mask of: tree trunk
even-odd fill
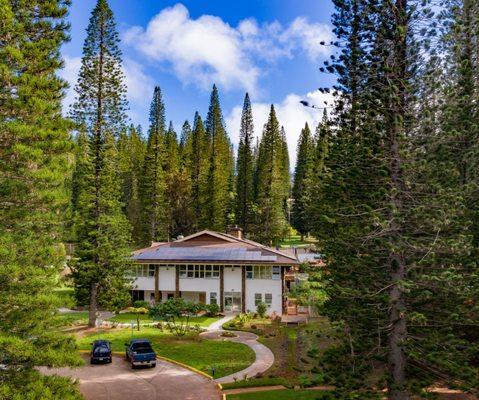
[[[89,319],[88,326],[91,327],[95,327],[96,325],[97,314],[98,306],[97,301],[98,283],[91,283],[90,286],[89,307]]]

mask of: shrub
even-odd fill
[[[150,304],[146,301],[138,300],[134,302],[133,305],[134,308],[150,308]]]
[[[206,305],[206,311],[208,316],[211,317],[216,317],[219,313],[220,309],[218,304],[213,303],[211,304]]]
[[[267,305],[264,303],[262,302],[257,305],[257,310],[256,310],[258,315],[262,318],[264,318],[266,314],[267,310]]]

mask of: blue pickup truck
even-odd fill
[[[126,360],[130,362],[132,369],[138,366],[145,366],[156,367],[156,354],[152,348],[150,341],[145,339],[134,339],[125,344],[125,352]]]

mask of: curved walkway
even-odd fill
[[[178,365],[158,359],[156,368],[140,369],[132,370],[129,363],[125,361],[123,357],[114,356],[112,364],[102,365],[90,365],[88,358],[85,354],[85,366],[77,369],[64,368],[52,369],[40,368],[43,373],[53,375],[68,376],[79,380],[81,392],[86,400],[176,400],[180,399],[191,400],[217,400],[221,398],[220,392],[213,381]]]
[[[257,373],[262,373],[269,369],[274,364],[274,356],[270,349],[257,341],[258,336],[250,332],[236,331],[227,331],[234,333],[237,337],[224,337],[220,335],[224,332],[221,325],[233,318],[230,316],[217,321],[215,328],[219,328],[216,330],[209,330],[199,335],[204,338],[216,340],[226,340],[247,345],[249,347],[255,352],[255,361],[248,368],[227,376],[219,378],[215,380],[218,383],[228,383],[233,382],[236,380],[242,380],[246,377],[254,377]]]

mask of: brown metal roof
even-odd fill
[[[268,264],[291,265],[300,264],[294,256],[293,256],[265,246],[250,240],[242,239],[226,234],[205,230],[175,241],[164,243],[156,243],[147,248],[136,250],[133,254],[133,259],[141,263],[189,263],[199,262],[237,264]]]

